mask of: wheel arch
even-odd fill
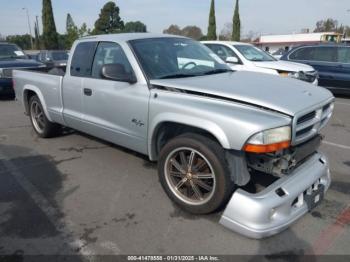
[[[45,114],[48,119],[48,120],[52,121],[52,120],[48,112],[44,97],[43,97],[42,93],[37,87],[33,86],[26,86],[23,90],[23,102],[25,109],[25,113],[28,114],[29,114],[29,102],[31,97],[35,95],[38,96],[38,97],[43,108]]]
[[[167,118],[152,124],[148,135],[149,139],[148,148],[149,156],[150,160],[155,161],[157,160],[161,149],[169,140],[177,136],[187,133],[195,133],[203,135],[215,141],[223,147],[223,148],[228,149],[230,148],[230,144],[226,135],[222,129],[214,123],[206,120],[185,116],[180,117],[178,116],[174,116],[176,119],[167,116]]]

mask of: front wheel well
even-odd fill
[[[220,146],[221,144],[215,136],[206,130],[201,128],[173,122],[165,122],[160,124],[156,130],[153,136],[152,143],[152,156],[153,160],[158,160],[159,154],[163,147],[172,139],[178,136],[188,133],[198,134],[206,137],[211,140],[217,142]]]

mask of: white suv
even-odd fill
[[[234,70],[239,71],[250,71],[270,74],[279,75],[285,77],[290,77],[302,80],[318,86],[318,75],[316,70],[312,67],[308,65],[285,61],[279,61],[269,54],[250,44],[238,42],[220,41],[203,41],[202,43],[208,47]]]

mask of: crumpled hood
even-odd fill
[[[19,68],[32,67],[36,67],[43,66],[43,64],[34,60],[28,59],[11,59],[7,60],[0,60],[0,68]]]
[[[308,65],[303,64],[299,63],[292,62],[286,61],[272,61],[268,62],[254,62],[254,65],[261,68],[273,69],[281,71],[296,72],[304,71],[305,72],[314,71],[314,68]]]
[[[310,107],[317,105],[333,98],[332,93],[321,87],[317,87],[303,81],[271,75],[242,71],[227,73],[204,76],[174,79],[158,80],[151,80],[150,83],[155,86],[169,87],[184,90],[195,92],[199,94],[209,94],[215,96],[239,101],[281,112],[288,115],[293,116],[299,112],[306,110]]]

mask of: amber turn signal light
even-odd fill
[[[270,153],[275,152],[280,150],[285,149],[290,147],[290,141],[283,141],[285,142],[273,143],[275,144],[262,145],[246,144],[244,147],[244,151],[252,153]]]

